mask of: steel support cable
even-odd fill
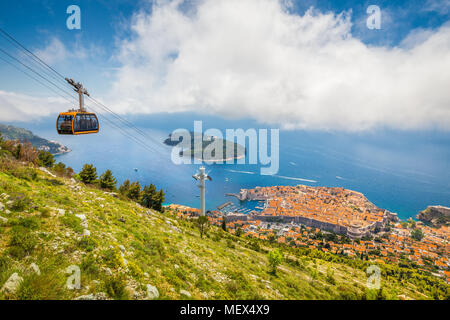
[[[40,61],[38,57],[30,52],[29,50],[23,49],[24,47],[18,44],[12,40],[3,33],[0,30],[0,36],[2,37],[15,48],[18,49],[21,54],[21,58],[22,57],[31,63],[31,64],[51,78],[56,81],[60,81],[61,79],[59,75],[54,73],[52,70],[47,67],[44,63]]]
[[[47,68],[53,72],[61,78],[64,82],[66,84],[64,76],[49,65],[35,54],[29,50],[11,35],[5,31],[0,27],[0,34],[11,43],[15,45],[18,48],[25,52],[29,57],[33,58],[33,60],[38,62],[42,66]],[[119,120],[130,128],[134,130],[145,138],[149,139],[155,142],[155,140],[146,133],[127,120],[123,118],[114,112],[109,108],[102,103],[91,97],[90,97],[92,101],[98,104],[103,106],[106,110],[108,112],[115,116]]]
[[[63,79],[65,79],[65,77],[50,66],[42,60],[39,57],[29,50],[18,41],[16,39],[1,28],[0,29],[0,33],[2,34],[19,46],[26,52],[30,55],[34,57],[38,60],[40,64],[48,68],[58,75]]]

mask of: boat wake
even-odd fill
[[[292,177],[276,175],[273,175],[274,177],[290,180],[302,181],[304,182],[317,183],[317,181],[316,180],[304,179],[305,178]]]
[[[251,174],[254,175],[252,174],[256,174],[255,172],[245,171],[241,171],[237,170],[227,169],[226,171],[232,172],[235,173]]]

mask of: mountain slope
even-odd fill
[[[233,236],[216,227],[211,227],[206,237],[201,239],[194,223],[187,220],[179,219],[171,212],[161,213],[146,209],[135,203],[121,198],[114,194],[78,183],[74,179],[60,178],[34,168],[24,166],[12,161],[1,161],[0,168],[0,285],[0,299],[73,299],[79,297],[87,299],[144,299],[148,298],[173,299],[353,299],[382,297],[395,299],[402,298],[422,299],[432,297],[429,291],[404,279],[400,282],[387,274],[382,282],[384,292],[366,291],[367,275],[356,264],[327,261],[307,256],[301,256],[292,251],[285,251],[286,258],[279,268],[276,275],[271,274],[265,251],[274,249],[267,241],[256,244],[246,239]],[[69,290],[66,284],[75,267],[81,268],[81,288]],[[13,289],[7,290],[8,284]]]

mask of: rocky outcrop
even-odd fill
[[[1,289],[0,292],[3,293],[7,294],[11,294],[15,293],[23,280],[24,279],[17,274],[18,273],[13,273],[10,277],[5,283]]]
[[[100,293],[93,293],[86,295],[80,296],[74,299],[75,300],[108,300],[108,298],[106,294],[102,292],[98,292]]]
[[[159,292],[157,288],[156,287],[149,284],[147,284],[147,298],[151,300],[160,298],[159,297]]]
[[[428,206],[428,208],[422,211],[417,215],[417,219],[418,219],[426,223],[432,225],[430,226],[439,227],[444,225],[446,226],[450,225],[450,208],[441,206]]]

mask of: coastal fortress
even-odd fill
[[[261,212],[253,211],[249,214],[240,214],[232,213],[227,215],[227,221],[245,220],[255,220],[302,224],[311,227],[346,235],[353,239],[363,237],[382,229],[390,221],[398,221],[397,215],[386,210],[379,208],[372,203],[361,193],[343,188],[331,187],[313,187],[302,185],[296,186],[257,187],[253,189],[242,189],[239,194],[233,195],[242,201],[265,201],[264,207]]]

